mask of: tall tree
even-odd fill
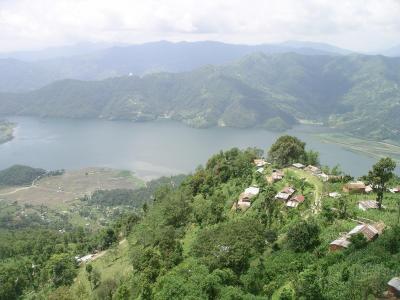
[[[394,176],[393,172],[396,167],[395,161],[388,157],[379,160],[372,168],[369,172],[367,178],[368,182],[372,185],[374,191],[377,195],[376,202],[377,200],[379,209],[381,209],[383,200],[384,193],[386,189],[387,182]]]
[[[305,143],[300,140],[296,137],[287,135],[279,137],[276,142],[273,144],[268,152],[268,159],[275,164],[281,167],[287,166],[293,163],[302,161],[303,163],[306,156]]]

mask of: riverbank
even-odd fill
[[[335,144],[339,145],[348,150],[353,152],[367,155],[373,158],[379,159],[383,157],[390,157],[399,162],[400,162],[400,145],[390,142],[385,142],[369,140],[355,137],[339,133],[319,133],[314,135],[321,141],[325,143]]]
[[[1,121],[0,119],[0,144],[5,143],[12,140],[14,138],[14,134],[15,124],[7,121]]]

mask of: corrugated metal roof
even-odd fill
[[[391,279],[388,283],[388,285],[394,288],[398,291],[400,291],[400,279],[399,277],[395,277]]]
[[[349,248],[347,247],[352,243],[349,241],[344,237],[341,238],[337,239],[330,243],[330,245],[335,245],[340,246],[345,248]]]
[[[367,224],[360,224],[362,225],[358,225],[354,228],[347,234],[352,235],[360,233],[361,233],[364,235],[367,240],[371,240],[376,237],[379,233],[379,232],[376,228],[371,225]]]

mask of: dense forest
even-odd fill
[[[207,66],[189,72],[177,73],[156,73],[143,76],[129,76],[112,78],[101,81],[89,81],[67,80],[59,81],[32,92],[19,94],[1,94],[0,99],[0,111],[4,114],[16,114],[59,117],[125,119],[143,121],[159,118],[172,118],[196,127],[222,126],[241,127],[262,127],[273,130],[284,130],[303,120],[319,122],[339,129],[343,132],[371,139],[389,140],[398,140],[400,127],[398,115],[400,110],[398,85],[400,81],[400,59],[380,56],[353,55],[339,56],[328,56],[322,55],[312,56],[289,53],[271,55],[261,54],[254,54],[223,66]]]
[[[285,136],[278,139],[261,160],[264,151],[253,148],[241,150],[235,148],[215,154],[192,174],[170,178],[162,178],[134,191],[121,190],[96,192],[82,201],[91,207],[142,206],[139,210],[126,211],[121,215],[110,215],[110,224],[95,229],[64,225],[65,231],[59,231],[60,227],[37,223],[33,226],[6,227],[8,219],[3,216],[0,249],[0,299],[254,299],[371,299],[383,297],[390,279],[400,274],[400,200],[398,194],[388,192],[389,188],[400,185],[400,179],[393,174],[395,163],[389,158],[381,159],[362,179],[365,184],[373,187],[371,194],[347,192],[343,189],[352,184],[352,177],[341,172],[339,167],[302,167],[311,163],[319,165],[318,153],[305,150],[305,144],[296,138]],[[370,241],[361,233],[346,236],[348,246],[335,252],[331,243],[360,224],[380,225],[379,237]],[[104,258],[78,264],[75,257],[104,250]],[[364,199],[376,200],[380,207],[363,211],[357,205]],[[294,196],[291,201],[299,201],[297,207],[278,199],[291,190]],[[110,278],[107,272],[113,272]]]

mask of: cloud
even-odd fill
[[[400,0],[354,0],[348,1],[314,0],[281,0],[277,1],[255,0],[202,0],[139,0],[17,0],[9,1],[0,0],[0,51],[42,47],[56,45],[68,44],[85,41],[100,42],[121,42],[138,43],[160,39],[179,40],[197,40],[212,39],[240,43],[264,43],[295,39],[330,42],[345,47],[363,49],[370,49],[376,47],[385,47],[396,43],[400,36]]]

